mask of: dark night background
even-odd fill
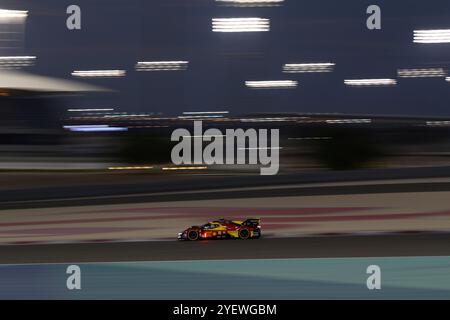
[[[450,29],[450,1],[382,1],[286,0],[282,7],[256,8],[219,7],[213,0],[38,0],[0,0],[0,8],[29,10],[24,54],[38,56],[37,64],[28,70],[34,73],[69,78],[72,70],[109,69],[126,69],[128,73],[126,78],[88,80],[93,83],[120,91],[106,102],[88,101],[76,107],[116,107],[123,111],[160,112],[167,114],[177,114],[183,111],[228,110],[235,114],[259,112],[328,112],[427,115],[450,115],[450,84],[441,78],[401,79],[395,88],[347,88],[342,80],[356,78],[396,78],[396,69],[439,66],[447,70],[450,64],[450,44],[413,44],[414,29]],[[271,31],[258,33],[212,33],[210,19],[215,17],[262,17],[271,19]],[[178,72],[135,72],[134,68],[136,61],[189,60],[189,70]],[[334,62],[336,66],[334,73],[304,74],[282,74],[283,63]],[[250,90],[244,86],[244,80],[288,80],[299,80],[299,88],[292,90]],[[66,7],[72,4],[78,4],[82,10],[82,31],[69,31],[66,27]],[[371,31],[366,28],[366,8],[372,4],[380,5],[382,12],[382,30]]]

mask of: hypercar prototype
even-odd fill
[[[256,239],[261,237],[260,219],[248,219],[243,221],[220,219],[219,220],[210,222],[200,226],[193,226],[178,234],[178,240],[182,240],[195,241],[205,239],[228,239],[232,238],[245,240],[250,239]]]

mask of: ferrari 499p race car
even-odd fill
[[[261,237],[260,219],[249,219],[242,221],[221,219],[219,220],[210,222],[200,226],[193,226],[178,234],[178,240],[183,240],[194,241],[204,239],[227,239],[231,238],[247,240],[248,239],[256,239]]]

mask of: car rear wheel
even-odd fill
[[[249,238],[250,234],[249,230],[247,229],[243,229],[239,231],[239,238],[245,240],[247,240]]]
[[[188,238],[190,241],[194,241],[198,240],[199,236],[198,231],[194,230],[190,230],[188,233]]]

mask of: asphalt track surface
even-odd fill
[[[11,209],[111,204],[152,202],[198,200],[241,198],[254,198],[272,196],[330,195],[349,194],[412,192],[433,192],[450,190],[450,183],[422,183],[406,184],[402,183],[385,185],[381,184],[358,186],[323,187],[307,186],[312,183],[349,182],[403,179],[437,178],[450,177],[450,167],[429,167],[425,168],[379,169],[348,171],[329,171],[288,174],[273,176],[246,175],[226,176],[203,176],[199,175],[187,176],[181,175],[179,180],[155,181],[149,175],[149,182],[136,184],[118,184],[81,186],[50,188],[26,188],[18,190],[3,190],[0,194],[0,209]],[[214,189],[222,189],[269,186],[282,186],[289,188],[266,190],[226,190],[214,191]],[[297,184],[302,184],[302,188],[297,188]],[[165,192],[177,194],[160,194]]]
[[[0,246],[0,264],[92,262],[147,261],[246,259],[361,257],[428,256],[450,256],[450,234],[435,233],[419,234],[307,237],[295,238],[265,238],[247,241],[233,240],[190,242],[169,241],[55,244],[41,245]],[[450,190],[450,182],[431,182],[375,184],[332,186],[308,186],[308,183],[319,183],[343,181],[352,182],[372,180],[450,177],[450,167],[441,168],[369,170],[346,172],[326,172],[306,174],[283,175],[274,177],[246,176],[192,178],[192,185],[186,180],[181,183],[167,182],[150,183],[137,186],[123,185],[103,186],[94,186],[49,190],[45,188],[16,191],[12,190],[2,191],[0,195],[0,209],[12,209],[42,207],[150,202],[218,199],[300,196],[414,192],[434,192]],[[243,190],[226,188],[273,186],[283,185],[283,188],[270,188],[262,190]],[[218,187],[225,190],[211,190]],[[160,192],[175,192],[165,194]]]
[[[418,234],[347,236],[310,237],[290,238],[264,238],[257,240],[220,240],[191,242],[165,241],[142,242],[93,243],[4,246],[0,246],[0,264],[58,263],[114,262],[129,261],[164,261],[197,260],[270,259],[298,258],[381,257],[434,256],[450,256],[450,234],[429,233],[431,234]]]

